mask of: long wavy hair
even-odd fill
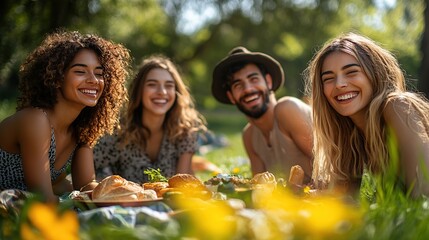
[[[162,55],[152,55],[143,61],[136,75],[130,85],[130,99],[119,132],[122,146],[132,143],[145,148],[148,139],[151,133],[148,127],[143,125],[142,121],[143,107],[142,98],[144,83],[149,72],[154,69],[165,69],[170,73],[175,82],[176,98],[172,107],[167,111],[163,126],[167,133],[167,137],[171,142],[175,142],[178,138],[185,137],[201,130],[206,130],[204,117],[195,109],[194,101],[187,87],[182,79],[177,67],[170,59]]]
[[[129,72],[130,58],[129,50],[123,46],[104,39],[98,36],[91,34],[84,35],[76,31],[66,31],[61,29],[47,36],[44,40],[26,59],[20,68],[20,78],[19,89],[21,94],[18,99],[17,110],[29,107],[34,107],[48,109],[52,109],[57,102],[57,90],[63,81],[66,70],[78,52],[83,49],[89,49],[95,52],[103,68],[103,77],[105,80],[105,84],[103,92],[95,107],[85,107],[72,124],[73,134],[76,138],[79,144],[88,144],[93,147],[97,140],[106,133],[112,133],[118,122],[120,110],[123,104],[127,99],[127,95],[125,83]]]
[[[369,38],[353,33],[347,33],[326,43],[314,56],[305,72],[306,86],[306,92],[310,97],[313,108],[314,128],[314,151],[315,157],[313,179],[320,186],[326,186],[330,181],[334,183],[350,184],[361,178],[365,167],[373,173],[378,173],[384,169],[389,160],[389,154],[386,142],[386,138],[388,130],[383,118],[383,112],[388,102],[398,100],[406,102],[408,107],[407,111],[411,112],[415,111],[420,118],[419,120],[428,131],[429,107],[427,100],[422,96],[416,93],[407,92],[404,75],[394,55]],[[341,116],[331,107],[323,92],[323,86],[321,78],[322,66],[326,57],[334,52],[343,52],[352,56],[359,62],[372,85],[373,95],[366,114],[367,123],[363,132],[359,130],[349,117]]]

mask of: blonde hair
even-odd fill
[[[201,130],[206,130],[204,117],[195,109],[194,101],[187,87],[183,81],[175,64],[168,58],[162,55],[153,55],[144,60],[137,74],[131,83],[130,88],[130,100],[125,113],[124,119],[120,133],[121,145],[123,146],[132,143],[144,147],[146,146],[146,140],[151,134],[148,128],[142,124],[141,118],[143,110],[142,97],[144,83],[149,72],[153,69],[159,68],[167,70],[174,79],[176,88],[176,99],[172,107],[168,111],[163,126],[167,133],[168,138],[172,143],[181,137],[185,137]]]
[[[372,173],[378,173],[384,169],[389,160],[389,154],[386,143],[387,127],[383,118],[383,112],[388,102],[400,100],[407,104],[409,112],[416,111],[421,118],[420,120],[428,130],[429,116],[429,107],[425,98],[415,93],[406,92],[405,78],[396,58],[388,51],[370,39],[354,33],[347,33],[326,43],[314,56],[305,72],[306,84],[306,92],[310,96],[313,107],[314,129],[314,150],[315,158],[313,176],[316,185],[323,186],[329,182],[349,184],[354,183],[362,177],[364,168],[368,168]],[[340,115],[331,107],[323,92],[323,86],[321,78],[322,65],[326,57],[333,52],[344,52],[354,57],[359,63],[372,85],[373,95],[366,114],[367,123],[363,132],[359,131],[351,119]]]

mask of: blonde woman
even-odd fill
[[[369,38],[353,33],[349,33],[340,36],[326,43],[315,55],[311,61],[307,70],[307,90],[312,99],[314,123],[315,159],[313,178],[318,186],[329,183],[351,193],[356,193],[360,186],[362,176],[364,169],[368,169],[371,173],[381,174],[391,162],[387,144],[387,136],[390,128],[398,142],[399,162],[398,182],[416,196],[429,193],[429,185],[425,175],[429,170],[429,105],[426,99],[418,94],[407,91],[404,75],[399,66],[398,62],[392,54]]]
[[[148,168],[159,169],[166,178],[178,173],[186,173],[193,174],[191,164],[192,158],[197,148],[197,133],[201,130],[205,130],[204,119],[195,108],[193,100],[174,63],[166,57],[161,55],[154,55],[144,60],[137,74],[130,85],[130,100],[123,117],[121,127],[115,135],[107,136],[101,140],[94,150],[97,178],[101,178],[111,174],[117,174],[129,180],[140,183],[148,181],[148,177],[144,172]]]

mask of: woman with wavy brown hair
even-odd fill
[[[153,55],[144,60],[137,74],[131,83],[129,91],[130,95],[130,100],[124,114],[121,125],[116,134],[104,137],[94,150],[97,178],[101,178],[111,174],[117,174],[129,180],[140,183],[149,181],[144,171],[149,168],[160,169],[163,176],[170,177],[177,173],[185,173],[194,174],[191,165],[192,158],[197,148],[197,133],[201,130],[206,130],[205,121],[201,114],[195,109],[193,100],[175,64],[168,58],[162,55]],[[107,172],[103,174],[103,169],[107,169]]]
[[[393,157],[388,148],[389,137],[396,139],[399,156],[398,184],[411,192],[413,196],[429,193],[429,183],[425,175],[429,170],[429,104],[424,96],[407,91],[404,75],[395,57],[388,51],[369,38],[353,33],[349,33],[340,36],[328,42],[315,54],[306,71],[307,89],[312,102],[314,119],[315,159],[313,178],[319,187],[330,183],[354,194],[359,189],[364,169],[376,174],[382,174],[391,163]]]
[[[21,94],[18,100],[17,112],[4,120],[0,124],[0,189],[15,189],[40,193],[49,201],[58,201],[58,195],[83,188],[88,189],[95,187],[95,175],[92,158],[92,148],[98,139],[106,133],[111,133],[116,125],[121,106],[126,100],[125,80],[128,75],[130,56],[127,48],[92,34],[85,35],[75,31],[59,30],[47,36],[41,44],[27,58],[20,68],[20,82],[19,87]],[[71,170],[72,184],[66,178],[69,166]]]

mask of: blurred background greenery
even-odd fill
[[[216,63],[224,57],[235,46],[242,45],[253,51],[265,52],[273,56],[282,63],[286,76],[286,85],[277,92],[278,96],[288,95],[303,97],[303,84],[302,73],[315,51],[327,40],[342,32],[354,31],[362,33],[380,42],[397,56],[408,77],[410,86],[428,94],[429,88],[424,80],[429,78],[428,58],[429,46],[427,39],[428,12],[427,7],[429,0],[222,0],[32,0],[3,0],[0,4],[0,102],[1,118],[13,111],[17,95],[18,73],[19,66],[27,54],[40,44],[45,35],[60,27],[70,30],[78,30],[85,33],[94,33],[122,44],[129,48],[134,59],[134,66],[139,65],[143,58],[153,53],[162,53],[170,57],[180,66],[200,110],[205,112],[221,110],[234,112],[236,108],[217,103],[211,95],[210,88],[212,71]]]

